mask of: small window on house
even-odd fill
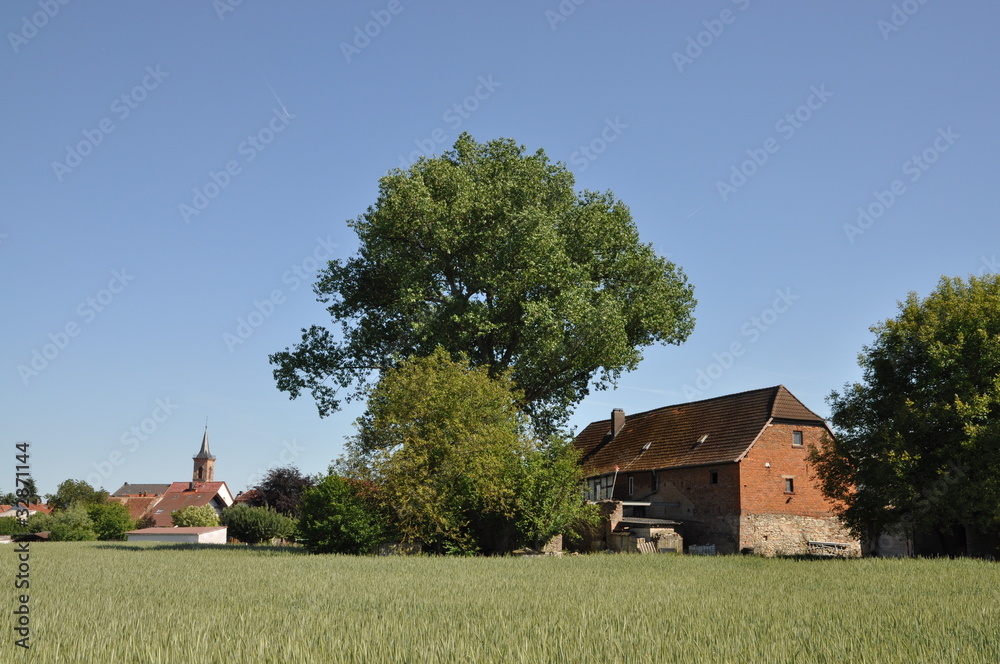
[[[794,493],[794,479],[790,477],[785,478],[785,493]]]
[[[710,474],[710,484],[713,485],[718,485],[719,481],[718,471],[711,471]]]
[[[628,495],[632,495],[634,492],[634,479],[631,475],[628,479]]]
[[[793,435],[792,444],[795,447],[803,447],[803,440],[802,431],[793,431]]]

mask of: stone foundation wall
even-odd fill
[[[844,554],[855,558],[861,555],[860,542],[852,537],[837,517],[814,517],[778,514],[745,514],[740,517],[740,550],[752,549],[754,553],[767,556],[780,555],[802,555],[810,553],[808,545],[809,541],[843,543],[848,545]]]

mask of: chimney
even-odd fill
[[[625,421],[625,414],[623,409],[613,409],[611,415],[611,434],[612,440],[618,434],[624,425]]]
[[[189,484],[189,489],[190,491],[194,491],[195,489],[195,482],[193,481],[192,480]]]

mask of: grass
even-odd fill
[[[12,630],[3,629],[0,661],[76,663],[277,662],[831,662],[968,662],[1000,662],[1000,564],[971,560],[816,560],[721,557],[610,555],[552,558],[395,558],[312,556],[295,550],[110,543],[40,543],[31,545],[31,652],[14,647]],[[8,625],[16,602],[12,587],[16,563],[12,545],[0,547],[0,583],[7,589],[0,601]]]

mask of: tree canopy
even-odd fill
[[[237,503],[223,510],[220,520],[220,524],[228,527],[228,535],[246,544],[257,544],[277,539],[287,539],[292,537],[295,531],[296,525],[293,519],[269,507],[256,507],[241,503]]]
[[[860,536],[877,532],[885,524],[902,524],[945,533],[961,528],[966,535],[1000,533],[1000,276],[991,275],[980,278],[942,278],[935,290],[925,299],[912,292],[899,306],[899,315],[872,327],[876,339],[858,355],[864,382],[846,385],[843,392],[834,392],[829,396],[836,439],[813,455],[826,494],[844,502],[844,518]]]
[[[550,430],[588,393],[592,380],[599,389],[613,385],[622,373],[636,368],[647,345],[683,343],[693,330],[694,293],[682,270],[641,242],[629,208],[610,192],[575,191],[573,174],[561,163],[551,163],[542,149],[530,156],[510,138],[481,143],[463,133],[450,151],[438,157],[422,159],[405,171],[396,168],[380,179],[377,201],[350,224],[361,244],[355,257],[330,262],[313,288],[339,330],[339,334],[317,324],[303,331],[300,343],[270,356],[278,388],[295,399],[308,389],[322,417],[340,409],[342,389],[355,388],[345,399],[359,398],[376,374],[411,356],[426,356],[440,345],[454,358],[463,353],[473,365],[485,367],[493,379],[508,370],[537,428]]]
[[[271,468],[261,481],[252,488],[256,493],[251,495],[248,504],[257,507],[269,507],[281,513],[295,518],[299,516],[303,492],[312,485],[312,479],[304,475],[294,466]]]
[[[313,553],[369,554],[388,539],[389,529],[387,514],[371,498],[371,492],[364,491],[365,482],[343,477],[332,469],[327,475],[320,477],[318,482],[306,490],[303,499],[299,531],[306,548]]]
[[[56,493],[47,495],[46,500],[48,505],[55,509],[64,509],[75,503],[87,506],[108,503],[108,493],[103,490],[95,489],[88,483],[82,480],[68,479],[58,485]]]

